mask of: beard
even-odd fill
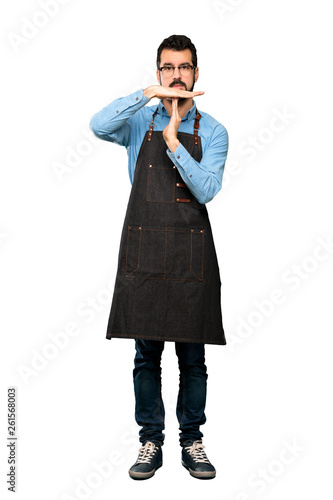
[[[186,84],[179,79],[173,81],[173,82],[168,86],[172,88],[173,87],[176,85],[183,85],[185,90],[188,91],[193,91],[195,83],[194,77],[193,80],[192,85],[190,89],[188,89]],[[178,99],[178,104],[188,99],[189,98],[181,97],[179,98]],[[167,98],[167,100],[171,102],[172,100],[172,98]]]

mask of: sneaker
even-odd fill
[[[182,464],[190,473],[193,476],[200,479],[205,479],[214,478],[216,475],[216,471],[213,465],[211,464],[203,450],[204,447],[199,439],[195,441],[191,441],[185,442],[182,446]]]
[[[128,471],[131,478],[136,479],[147,479],[153,476],[158,468],[162,466],[162,450],[160,446],[150,441],[146,441],[143,446],[139,450],[139,455],[137,460],[133,466]]]

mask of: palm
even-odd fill
[[[155,97],[160,98],[158,99],[171,98],[180,98],[178,97],[190,98],[201,95],[205,92],[201,91],[188,91],[177,88],[170,87],[166,87],[159,85],[158,85],[154,87],[155,93]]]

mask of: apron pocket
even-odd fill
[[[130,225],[128,227],[126,253],[126,277],[133,278],[141,278],[194,281],[203,281],[204,232],[204,229],[192,228],[166,227],[157,227]]]
[[[182,279],[192,281],[202,281],[203,277],[203,261],[204,239],[204,230],[183,228],[167,228],[167,235],[166,266],[165,268],[166,274],[166,279]]]
[[[147,202],[174,203],[175,201],[175,183],[177,170],[176,167],[170,167],[154,166],[150,164],[148,167],[147,186]]]

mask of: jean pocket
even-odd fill
[[[203,281],[204,235],[204,229],[198,228],[164,227],[157,227],[133,225],[128,226],[126,253],[126,271],[125,276],[129,278],[142,278],[172,280]]]

